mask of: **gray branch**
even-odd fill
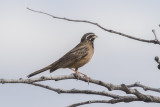
[[[152,91],[160,93],[160,88],[154,88],[140,84],[140,82],[136,82],[136,83],[129,85],[126,86],[130,88],[135,87],[139,87],[143,89],[145,91]]]
[[[86,101],[78,103],[73,104],[67,107],[75,107],[87,104],[98,103],[108,103],[113,104],[121,102],[126,102],[127,103],[128,102],[139,101],[139,99],[133,96],[129,97],[126,97],[117,99],[105,100],[96,100]]]
[[[157,57],[156,55],[155,60],[158,64],[157,68],[160,70],[160,61],[158,55]]]
[[[97,95],[109,97],[114,98],[121,98],[124,96],[121,96],[114,94],[109,93],[104,91],[100,91],[88,90],[82,90],[76,89],[66,90],[58,88],[54,88],[47,85],[43,85],[38,83],[33,83],[35,82],[31,83],[27,83],[29,84],[40,87],[53,91],[58,93],[59,94],[65,93],[72,94],[86,94]]]
[[[100,28],[105,31],[116,34],[129,38],[135,40],[143,42],[151,43],[158,44],[160,45],[160,41],[157,39],[152,40],[148,40],[140,38],[138,38],[131,36],[127,34],[122,33],[114,30],[108,29],[104,27],[97,23],[91,21],[83,20],[76,20],[63,17],[65,18],[61,17],[59,17],[52,15],[51,14],[40,11],[32,10],[34,9],[27,8],[28,10],[39,13],[47,15],[52,17],[53,18],[63,20],[74,22],[81,22],[91,24],[96,26]]]
[[[113,99],[109,100],[100,100],[88,101],[75,104],[74,104],[69,107],[73,107],[86,104],[95,103],[110,103],[127,102],[139,101],[156,103],[160,103],[160,97],[156,96],[148,95],[142,93],[136,89],[131,89],[134,88],[139,87],[147,91],[147,90],[160,93],[160,89],[158,89],[143,85],[139,83],[138,82],[133,84],[127,85],[123,84],[119,85],[116,85],[98,80],[90,78],[89,79],[90,83],[96,84],[96,85],[106,87],[109,91],[116,90],[122,91],[126,93],[126,96],[122,96],[115,94],[109,93],[111,92],[102,91],[86,90],[82,90],[76,89],[66,90],[58,88],[54,88],[47,85],[40,84],[40,82],[44,81],[53,80],[57,81],[71,79],[77,79],[77,75],[75,74],[71,74],[69,75],[52,76],[48,77],[44,76],[38,78],[26,79],[21,79],[23,78],[17,79],[0,79],[0,83],[4,84],[9,83],[21,83],[28,84],[36,86],[50,90],[58,93],[59,94],[63,93],[74,94],[85,94],[96,95],[105,96]],[[79,77],[79,81],[84,81],[84,82],[88,83],[84,77]]]

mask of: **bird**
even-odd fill
[[[80,74],[84,76],[88,82],[89,84],[89,80],[86,74],[79,72],[78,69],[83,66],[90,61],[94,53],[94,41],[98,36],[97,37],[94,33],[90,32],[85,34],[84,34],[81,39],[79,44],[77,45],[63,56],[56,61],[49,65],[28,75],[27,77],[29,78],[33,76],[48,70],[50,70],[50,74],[51,73],[58,69],[63,68],[68,68],[75,72],[78,76],[78,80],[80,75]]]

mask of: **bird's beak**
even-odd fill
[[[98,38],[98,36],[94,35],[93,38]]]

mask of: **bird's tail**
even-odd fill
[[[33,76],[43,72],[50,69],[52,67],[50,65],[46,67],[32,73],[27,76],[29,78]]]

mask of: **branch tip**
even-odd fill
[[[155,29],[152,29],[152,32],[155,33]]]
[[[158,64],[159,61],[159,57],[157,56],[155,56],[155,60]]]
[[[160,64],[157,66],[160,71]]]
[[[158,40],[157,37],[156,33],[154,29],[152,29],[152,31],[155,37],[155,40]]]

